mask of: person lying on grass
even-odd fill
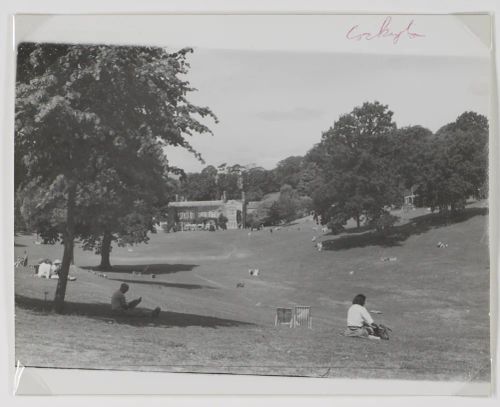
[[[125,283],[122,283],[119,289],[112,295],[111,300],[111,308],[114,313],[120,315],[128,315],[145,316],[149,313],[151,317],[155,318],[159,316],[161,309],[158,307],[154,309],[151,313],[144,312],[143,310],[133,310],[142,300],[142,296],[136,299],[129,302],[126,301],[125,293],[129,291],[129,285]]]
[[[379,337],[374,335],[377,326],[370,314],[365,307],[366,296],[362,294],[357,294],[354,298],[347,314],[347,328],[344,334],[345,336],[366,338],[373,339],[380,339]]]

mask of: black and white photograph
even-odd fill
[[[87,16],[77,22],[70,17],[55,19],[53,36],[27,29],[16,38],[14,144],[15,362],[23,367],[171,373],[192,373],[345,379],[488,383],[492,382],[490,341],[489,142],[491,130],[492,65],[489,16],[368,15],[225,15],[141,16],[141,27],[151,27],[133,39],[136,16]],[[30,16],[17,16],[20,31],[31,24]]]

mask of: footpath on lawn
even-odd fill
[[[53,299],[57,281],[34,278],[28,269],[17,268],[15,277],[16,309],[16,359],[26,366],[280,375],[299,375],[321,377],[357,377],[487,381],[490,377],[489,350],[489,270],[487,228],[487,208],[476,205],[467,209],[463,217],[446,224],[433,215],[422,212],[409,213],[390,238],[375,238],[371,231],[359,232],[352,230],[336,237],[323,232],[308,217],[273,233],[267,229],[248,235],[247,231],[160,233],[153,235],[149,244],[128,248],[114,248],[111,259],[115,269],[102,278],[90,271],[98,262],[97,256],[79,249],[75,251],[75,281],[68,283],[68,313],[62,316],[51,313],[45,299]],[[347,309],[354,295],[361,292],[368,296],[367,309],[382,311],[374,318],[394,329],[390,341],[369,341],[343,337]],[[163,310],[158,320],[134,318],[112,318],[109,309],[110,296],[123,281],[131,285],[127,298],[143,297],[142,307],[151,309],[159,305]],[[295,305],[311,305],[314,329],[274,327],[275,308]],[[16,236],[16,256],[28,251],[30,265],[39,258],[61,258],[62,247],[35,244],[35,236]],[[317,252],[312,238],[323,242],[323,251]],[[259,277],[251,277],[248,268],[259,268]],[[439,241],[449,244],[445,249],[436,247]]]

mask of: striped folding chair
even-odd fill
[[[307,326],[307,328],[312,329],[312,324],[311,307],[309,306],[295,306],[294,309],[294,318],[293,326],[297,327],[302,326]]]

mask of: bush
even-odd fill
[[[227,226],[228,218],[226,217],[221,213],[218,218],[217,223],[219,227],[223,230],[226,230],[227,228]]]
[[[376,219],[373,220],[372,224],[376,229],[377,231],[381,233],[386,234],[389,232],[392,227],[399,219],[398,217],[387,212],[384,212],[381,216]]]
[[[253,213],[247,215],[246,224],[245,226],[248,228],[259,229],[262,224],[264,224],[264,222],[257,216]]]
[[[332,222],[334,221],[329,221],[326,225],[331,231],[334,235],[341,233],[344,231],[344,226],[338,223]]]

